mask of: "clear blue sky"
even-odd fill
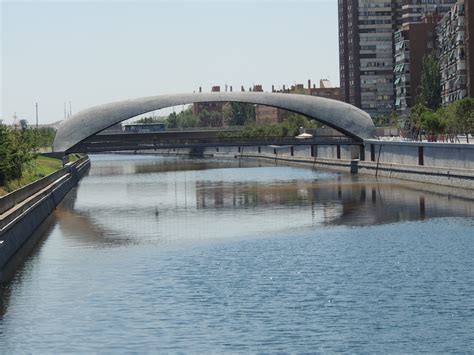
[[[120,1],[1,2],[1,119],[11,124],[14,111],[21,118],[34,122],[34,103],[39,102],[40,123],[54,122],[64,117],[63,103],[72,101],[73,113],[91,106],[122,99],[170,93],[191,92],[202,86],[204,91],[209,91],[212,85],[231,85],[236,89],[243,85],[247,88],[253,84],[262,84],[268,92],[273,84],[279,86],[306,82],[310,79],[319,84],[319,79],[328,77],[335,85],[339,84],[338,65],[337,0],[285,1],[242,0],[238,1],[157,1],[126,2]]]

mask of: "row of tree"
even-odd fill
[[[10,180],[19,179],[22,177],[24,169],[35,159],[36,155],[37,140],[33,131],[29,129],[13,129],[4,125],[0,125],[0,186],[5,186]]]
[[[374,124],[377,126],[393,126],[398,123],[400,127],[404,129],[403,134],[408,138],[417,140],[421,139],[424,134],[430,142],[440,140],[453,142],[458,141],[457,135],[466,135],[467,142],[469,139],[469,135],[474,133],[474,100],[469,97],[454,102],[442,108],[441,75],[439,63],[434,53],[430,53],[424,57],[421,76],[421,80],[416,99],[416,105],[412,107],[408,116],[399,118],[394,110],[390,116],[379,116],[374,118]]]
[[[436,109],[431,109],[422,104],[415,105],[411,110],[410,115],[406,123],[406,127],[409,137],[416,140],[421,139],[423,132],[427,137],[428,141],[438,141],[438,140],[455,142],[460,134],[465,135],[468,143],[470,134],[474,134],[474,99],[467,97],[461,100],[456,101],[444,107],[439,107]]]
[[[242,126],[249,123],[255,122],[255,110],[254,105],[250,104],[231,102],[223,106],[222,112],[202,110],[198,115],[194,115],[192,107],[190,107],[178,113],[173,112],[167,117],[151,118],[153,117],[144,117],[137,121],[139,123],[165,123],[168,129],[183,129],[199,127],[221,127],[225,125],[230,126]]]
[[[50,147],[53,143],[55,135],[55,130],[51,128],[28,129],[26,125],[19,129],[0,124],[0,186],[4,186],[10,181],[21,178],[25,170],[30,167],[37,156],[38,147]]]
[[[285,137],[294,137],[300,133],[300,128],[316,128],[318,125],[316,121],[310,120],[306,117],[302,115],[291,113],[286,120],[280,123],[265,125],[258,125],[253,122],[246,123],[242,131],[234,132],[223,132],[219,134],[219,138],[255,138],[278,137],[282,138]]]
[[[409,135],[412,139],[420,139],[423,132],[427,137],[429,141],[434,141],[441,140],[454,142],[460,134],[466,135],[466,138],[469,143],[469,135],[474,133],[474,100],[469,97],[453,102],[446,106],[442,107],[441,76],[439,63],[434,53],[430,53],[424,57],[422,70],[421,81],[419,89],[420,92],[417,98],[417,104],[411,109],[408,119],[405,123],[405,127]]]

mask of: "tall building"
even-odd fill
[[[373,116],[381,114],[387,114],[392,111],[394,102],[393,79],[393,33],[396,28],[399,0],[338,0],[340,63],[341,94],[345,101],[361,108]]]
[[[467,76],[467,93],[469,97],[474,97],[474,0],[464,0],[465,8],[465,48],[466,54]]]
[[[474,5],[473,0],[459,0],[452,8],[442,19],[437,26],[438,58],[440,66],[441,76],[441,88],[442,104],[445,105],[468,96],[474,97],[474,32]]]
[[[456,1],[457,0],[402,0],[401,13],[399,17],[401,21],[401,25],[405,25],[411,23],[415,23],[422,22],[422,17],[426,14],[432,13],[433,14],[446,14],[451,8]]]
[[[430,14],[422,18],[422,22],[416,23],[406,23],[399,30],[394,33],[395,55],[394,79],[395,97],[395,108],[398,114],[403,115],[408,115],[410,107],[414,105],[419,92],[424,56],[435,50],[436,42],[436,25],[439,19],[439,15]]]
[[[442,19],[437,27],[438,49],[438,57],[441,74],[442,104],[445,105],[467,96],[467,67],[466,63],[465,30],[465,10],[464,1],[458,1],[453,7]]]
[[[394,87],[395,76],[394,71],[396,66],[394,62],[395,46],[393,33],[404,26],[419,22],[425,13],[436,12],[441,14],[447,11],[455,0],[338,0],[341,93],[343,100],[356,106],[366,111],[373,116],[389,114],[395,107],[396,99]],[[409,64],[409,57],[405,59]]]

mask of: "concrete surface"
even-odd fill
[[[89,159],[81,159],[52,174],[55,179],[46,187],[42,181],[37,182],[36,187],[28,185],[25,189],[30,195],[0,215],[0,271],[17,252],[29,239],[34,232],[51,213],[69,191],[76,186],[78,182],[87,171],[90,165]],[[50,181],[52,176],[44,178],[46,181]],[[25,196],[19,189],[17,194]]]
[[[55,152],[66,152],[81,141],[115,124],[138,115],[163,108],[199,102],[237,102],[266,105],[281,108],[308,116],[328,126],[336,129],[354,138],[361,140],[374,137],[374,127],[371,117],[365,112],[347,103],[329,99],[306,95],[254,92],[213,92],[211,93],[196,93],[165,95],[155,96],[126,100],[93,107],[82,111],[65,120],[59,125],[53,146]]]

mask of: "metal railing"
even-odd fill
[[[81,153],[106,151],[127,150],[158,149],[183,148],[206,147],[231,146],[257,146],[280,145],[290,146],[311,145],[333,145],[337,144],[342,145],[360,145],[364,143],[343,136],[323,137],[315,137],[308,139],[299,139],[292,137],[259,137],[261,138],[237,137],[209,138],[193,138],[181,139],[177,138],[155,139],[150,136],[148,140],[144,137],[132,139],[115,139],[109,136],[102,140],[96,136],[88,141],[82,142],[71,149],[70,152],[83,152]]]
[[[70,172],[72,166],[79,168],[88,158],[87,156],[81,158],[74,162],[66,164],[64,167],[46,176],[31,183],[8,194],[0,198],[0,215],[4,213],[15,206],[31,196],[36,193],[50,185],[57,180],[61,178],[66,174]]]

